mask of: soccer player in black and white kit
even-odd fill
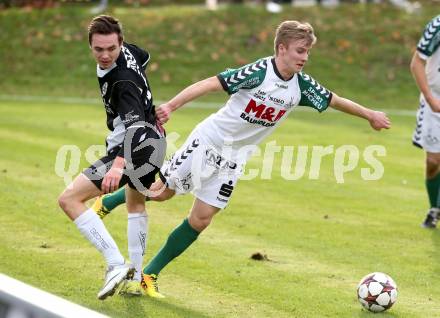
[[[74,179],[59,197],[59,205],[82,233],[104,257],[108,267],[103,288],[98,292],[98,298],[103,299],[114,294],[115,290],[124,282],[124,292],[141,295],[140,283],[142,262],[147,240],[147,215],[145,211],[145,197],[143,193],[154,181],[156,173],[162,164],[166,146],[163,130],[157,123],[150,88],[145,73],[145,69],[150,57],[148,53],[134,45],[123,42],[122,28],[117,20],[110,16],[98,16],[89,24],[89,42],[92,53],[97,62],[97,75],[107,117],[107,123],[110,133],[106,138],[107,154]],[[126,202],[128,213],[128,248],[131,264],[126,263],[115,242],[94,210],[86,207],[85,202],[90,199],[113,191],[126,184]],[[133,278],[133,282],[124,281]]]

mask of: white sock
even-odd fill
[[[83,235],[86,238],[101,252],[104,257],[106,261],[108,266],[119,265],[124,264],[124,258],[121,254],[115,242],[105,227],[102,221],[93,209],[88,209],[78,217],[74,221],[79,230]]]
[[[147,238],[148,232],[148,216],[145,211],[140,212],[128,213],[127,233],[128,241],[128,248],[129,256],[130,260],[136,271],[133,279],[136,280],[141,281],[142,265],[143,261],[143,257],[145,253],[146,249]]]

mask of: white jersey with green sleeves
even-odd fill
[[[283,80],[278,71],[273,57],[267,57],[237,69],[231,69],[221,73],[217,76],[225,91],[231,96],[225,105],[218,111],[207,118],[197,126],[197,130],[201,131],[206,142],[213,146],[221,153],[226,154],[231,159],[241,163],[246,161],[253,144],[257,145],[275,129],[288,115],[294,109],[298,106],[305,106],[313,108],[321,112],[328,108],[331,99],[332,93],[325,88],[308,75],[304,73],[298,73],[288,80]]]
[[[430,86],[431,90],[436,97],[440,98],[440,15],[431,20],[426,26],[417,46],[417,50],[420,57],[426,60],[426,68],[425,68],[429,86]]]

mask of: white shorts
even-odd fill
[[[434,113],[429,105],[422,96],[420,99],[420,105],[419,109],[417,113],[417,125],[414,132],[412,141],[414,145],[424,149],[425,151],[433,153],[440,153],[440,113]]]
[[[167,187],[173,190],[178,194],[183,194],[191,192],[200,200],[212,206],[222,209],[226,207],[231,197],[234,188],[243,171],[243,166],[224,158],[214,147],[207,144],[202,138],[200,133],[196,130],[189,136],[185,142],[175,153],[170,160],[166,161],[161,169],[161,177],[165,179]]]

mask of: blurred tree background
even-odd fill
[[[123,23],[125,40],[147,49],[152,57],[147,71],[156,100],[166,100],[191,83],[216,74],[229,67],[235,68],[265,56],[273,55],[273,37],[276,26],[283,20],[297,20],[311,22],[319,39],[304,70],[330,89],[365,104],[382,108],[416,108],[419,94],[409,70],[409,63],[425,24],[438,12],[439,1],[424,1],[420,11],[412,14],[399,9],[387,2],[377,4],[369,3],[360,4],[346,3],[331,9],[324,6],[302,7],[284,6],[284,10],[278,14],[270,13],[261,5],[223,3],[216,11],[206,10],[203,0],[108,0],[108,8],[103,12],[115,16]],[[0,98],[34,96],[97,98],[96,65],[91,56],[87,40],[87,27],[94,14],[91,9],[100,4],[99,0],[64,1],[44,0],[0,0],[0,30],[0,75]],[[211,101],[224,100],[225,96],[207,97]]]
[[[69,3],[84,4],[93,4],[98,5],[100,1],[98,0],[33,0],[0,0],[0,8],[21,7],[46,8]],[[161,6],[165,5],[176,4],[176,5],[183,4],[203,4],[205,0],[108,0],[109,5],[113,5],[117,6],[124,5],[135,5],[133,6],[150,5]]]

